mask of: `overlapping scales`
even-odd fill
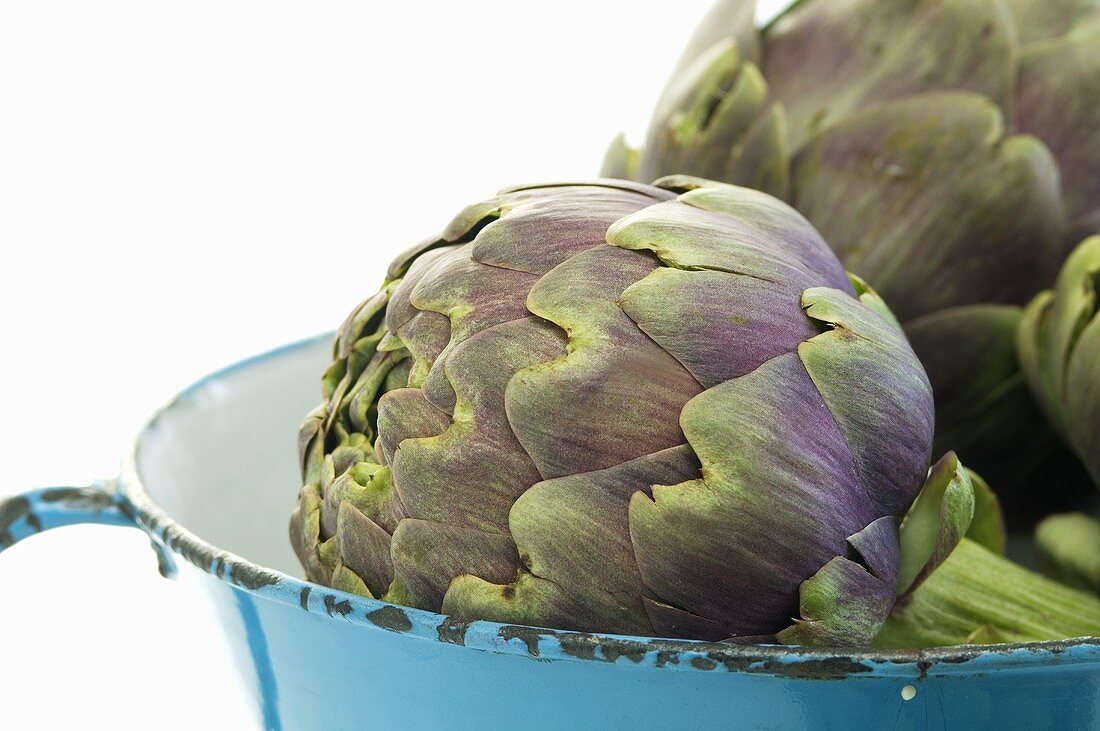
[[[604,164],[607,174],[645,180],[668,174],[702,175],[762,189],[788,201],[820,231],[847,269],[873,283],[909,331],[935,384],[958,382],[951,366],[964,362],[974,384],[991,385],[962,408],[951,393],[938,393],[938,442],[962,433],[967,443],[951,442],[969,465],[991,478],[1007,499],[1033,491],[1034,476],[1056,472],[1068,486],[1080,479],[1059,467],[1062,452],[1040,420],[996,417],[992,401],[1029,404],[1019,373],[1009,395],[999,390],[997,365],[976,375],[970,359],[940,357],[958,346],[954,336],[981,323],[991,305],[1022,305],[1051,282],[1071,248],[1100,230],[1100,1],[1094,0],[800,0],[763,25],[754,23],[755,0],[719,0],[695,33],[656,106],[644,146],[635,151],[616,138]],[[1000,328],[997,350],[1011,349],[1011,339]],[[1012,445],[1027,444],[1026,457]]]
[[[362,332],[340,338],[377,344],[350,386],[348,365],[330,396],[351,405],[374,393],[370,407],[321,409],[331,421],[312,419],[302,431],[306,486],[291,527],[296,548],[312,580],[462,617],[586,630],[751,641],[786,632],[804,642],[870,639],[892,605],[896,581],[897,518],[909,505],[924,476],[932,437],[929,385],[907,343],[880,303],[860,297],[823,241],[801,215],[772,198],[743,188],[681,178],[662,188],[616,182],[521,188],[464,210],[440,240],[429,242],[395,266],[382,336],[377,304],[351,319]],[[849,590],[850,598],[836,603],[836,588]],[[407,380],[392,383],[403,362]]]

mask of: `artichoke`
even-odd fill
[[[1017,350],[1029,385],[1050,421],[1085,464],[1094,482],[1100,487],[1100,235],[1084,241],[1068,258],[1052,289],[1038,294],[1027,307],[1018,329]]]
[[[1100,4],[1092,0],[858,0],[801,0],[760,31],[755,26],[752,0],[721,0],[702,23],[658,102],[644,147],[635,153],[617,139],[606,160],[604,174],[647,180],[672,173],[700,175],[761,189],[784,198],[811,221],[849,269],[874,284],[903,323],[929,373],[937,399],[937,455],[951,447],[1006,493],[1049,476],[1063,453],[1033,406],[1011,354],[1017,309],[1051,281],[1072,244],[1100,228]]]
[[[356,308],[337,334],[334,363],[323,378],[323,402],[306,420],[299,435],[304,486],[291,520],[291,540],[310,580],[340,589],[454,616],[586,631],[809,644],[869,643],[893,606],[900,568],[898,525],[925,479],[932,441],[933,401],[925,373],[888,309],[859,279],[850,278],[814,228],[793,209],[762,192],[678,176],[651,186],[615,181],[518,187],[463,210],[443,232],[396,259],[381,291]]]
[[[798,166],[798,158],[811,143],[835,150],[858,143],[852,126],[870,110],[892,109],[863,121],[865,131],[879,131],[886,139],[869,139],[857,149],[866,157],[851,161],[847,176],[876,177],[883,183],[909,179],[908,188],[954,162],[953,168],[931,185],[958,188],[961,182],[949,179],[952,172],[969,172],[977,162],[985,166],[1037,154],[1028,148],[1041,140],[1060,169],[1070,230],[1093,232],[1100,229],[1100,141],[1094,133],[1100,125],[1100,1],[1092,0],[956,0],[800,0],[759,32],[756,28],[754,0],[719,0],[689,43],[657,105],[646,142],[633,168],[613,170],[646,179],[677,171],[748,183],[752,171]],[[919,144],[944,144],[973,159],[937,160],[930,168],[914,169]],[[975,170],[968,187],[939,193],[940,200],[966,194],[960,208],[981,202],[978,192],[987,171]],[[996,150],[1006,125],[1026,137],[1005,140],[1015,150]],[[899,186],[883,185],[885,200],[897,199]],[[845,179],[834,161],[822,174]],[[967,110],[977,98],[986,101],[991,109]],[[752,141],[767,140],[765,153]],[[622,153],[621,139],[612,149]]]

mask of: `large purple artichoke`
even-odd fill
[[[848,275],[816,231],[795,211],[765,193],[680,177],[655,186],[610,181],[518,187],[462,211],[443,232],[395,260],[383,289],[356,309],[338,333],[334,363],[323,379],[324,401],[302,426],[300,445],[305,486],[291,522],[292,541],[311,581],[461,618],[642,635],[818,643],[866,643],[872,639],[893,605],[898,578],[898,523],[925,479],[932,437],[932,399],[925,373],[882,300]]]

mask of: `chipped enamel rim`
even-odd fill
[[[209,543],[171,518],[152,498],[144,485],[138,468],[137,455],[147,431],[162,418],[169,418],[174,408],[201,389],[234,372],[335,337],[331,332],[273,349],[228,366],[193,383],[155,412],[143,426],[122,466],[115,496],[120,509],[152,537],[161,559],[162,571],[171,564],[169,553],[182,558],[203,571],[248,593],[335,621],[361,626],[363,630],[400,633],[414,639],[446,643],[474,650],[552,660],[617,662],[626,657],[625,664],[693,671],[727,670],[808,679],[837,679],[851,676],[884,675],[904,677],[954,674],[1048,664],[1052,661],[1095,664],[1100,670],[1100,637],[1033,643],[966,645],[920,650],[856,650],[845,648],[807,648],[778,645],[738,645],[701,641],[600,634],[511,625],[485,621],[464,621],[439,614],[342,592],[259,565]]]

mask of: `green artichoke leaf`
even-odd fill
[[[603,161],[600,167],[600,176],[604,178],[633,180],[640,179],[637,173],[640,159],[640,149],[629,147],[625,134],[621,133],[612,140],[607,150]]]
[[[685,270],[707,269],[744,275],[779,284],[805,288],[821,282],[851,292],[851,285],[843,269],[832,255],[816,246],[821,238],[810,224],[785,204],[763,193],[733,186],[705,186],[684,192],[676,200],[656,204],[643,211],[623,217],[610,226],[607,232],[607,242],[613,246],[636,251],[651,251],[667,266]],[[781,231],[787,238],[791,250],[778,255],[759,244],[761,238]],[[719,215],[701,216],[696,208]],[[753,211],[752,218],[743,214]],[[687,229],[691,236],[681,235]]]
[[[666,119],[672,100],[679,92],[678,79],[697,63],[699,58],[718,45],[735,47],[740,58],[755,65],[759,64],[760,45],[759,34],[755,22],[757,0],[724,0],[714,4],[700,23],[673,70],[670,83],[662,93],[654,119]]]
[[[722,41],[705,51],[691,66],[675,77],[665,93],[666,99],[651,124],[648,137],[632,176],[640,180],[651,180],[669,173],[679,173],[719,179],[735,184],[749,186],[781,197],[785,196],[789,178],[789,161],[785,117],[781,107],[769,102],[767,85],[756,66],[742,61],[737,46],[730,41]],[[613,162],[622,155],[613,148],[609,155]]]
[[[1004,554],[1007,543],[1007,531],[1004,517],[997,494],[981,476],[968,468],[965,469],[973,490],[974,503],[973,518],[966,532],[967,538],[997,554]]]
[[[332,574],[331,586],[334,588],[344,592],[356,594],[370,598],[376,598],[358,575],[353,571],[341,563],[337,563]]]
[[[324,456],[324,437],[323,428],[327,408],[326,404],[322,403],[308,414],[299,427],[298,440],[299,466],[305,483],[317,483],[320,478],[320,469]]]
[[[1035,531],[1035,539],[1039,560],[1043,573],[1069,586],[1100,594],[1100,521],[1080,512],[1051,515],[1040,522]]]
[[[903,331],[902,326],[883,298],[867,282],[857,275],[848,272],[848,276],[854,288],[861,303],[873,310],[882,317],[899,331]]]
[[[334,344],[333,355],[334,361],[322,378],[322,387],[325,398],[330,401],[342,382],[346,385],[354,382],[373,356],[374,351],[383,334],[379,329],[379,316],[384,310],[389,300],[390,292],[389,287],[385,287],[376,294],[365,301],[351,313],[338,330]]]
[[[898,587],[904,590],[874,643],[882,648],[911,648],[971,643],[1035,642],[1100,634],[1100,599],[1049,579],[1006,559],[1003,554],[1006,536],[995,494],[979,476],[962,467],[948,454],[932,471],[928,481],[901,527],[902,580]],[[1051,516],[1039,541],[1047,541],[1046,567],[1056,574],[1056,578],[1078,580],[1096,564],[1095,542],[1100,541],[1100,527],[1083,516]],[[932,560],[908,589],[904,589],[906,577],[932,546]],[[974,514],[968,528],[963,528],[969,511]],[[938,517],[935,508],[936,497],[940,498]],[[973,489],[970,498],[962,487]]]
[[[947,557],[967,533],[975,514],[975,497],[970,475],[959,462],[955,454],[949,452],[930,469],[928,478],[902,523],[899,532],[900,553],[901,559],[897,591],[899,598],[903,599],[914,591]]]
[[[322,498],[319,487],[316,483],[308,483],[300,490],[299,499],[291,515],[289,534],[291,545],[310,578],[325,583],[331,579],[331,575],[322,564],[318,550],[320,543],[320,515],[322,504]]]
[[[513,539],[504,533],[423,519],[404,518],[392,534],[391,550],[395,576],[408,602],[414,606],[466,616],[461,609],[449,604],[444,600],[455,577],[471,575],[492,583],[506,583],[516,576],[520,564]]]
[[[1095,354],[1087,351],[1088,343],[1081,341],[1100,310],[1100,236],[1084,241],[1065,264],[1054,287],[1054,297],[1046,322],[1048,337],[1045,344],[1048,355],[1047,381],[1049,394],[1057,395],[1057,403],[1060,407],[1079,395],[1069,389],[1067,381],[1071,361],[1081,353],[1080,348],[1086,347],[1085,356],[1095,361]]]
[[[858,555],[859,561],[837,556],[801,584],[799,592],[799,618],[789,627],[777,633],[777,639],[784,643],[806,645],[841,645],[855,641],[860,644],[869,644],[874,640],[894,603],[889,590],[897,580],[896,553],[883,557],[869,551],[863,556],[862,545],[886,545],[896,549],[897,520],[890,515],[874,522],[858,533],[848,538],[848,543]],[[885,559],[873,564],[875,558]]]
[[[1055,302],[1054,291],[1046,290],[1037,294],[1024,309],[1016,333],[1016,348],[1019,361],[1031,392],[1047,417],[1060,433],[1064,433],[1061,411],[1058,407],[1061,397],[1058,385],[1060,381],[1059,371],[1049,345],[1052,336],[1049,324],[1050,314]]]
[[[1095,315],[1079,336],[1076,349],[1067,366],[1066,385],[1071,401],[1067,408],[1066,429],[1072,435],[1069,441],[1088,469],[1096,485],[1100,488],[1100,431],[1097,427],[1100,422],[1100,355],[1100,317]]]
[[[677,173],[657,178],[652,185],[680,194],[698,189],[732,187],[732,184],[680,173]]]

